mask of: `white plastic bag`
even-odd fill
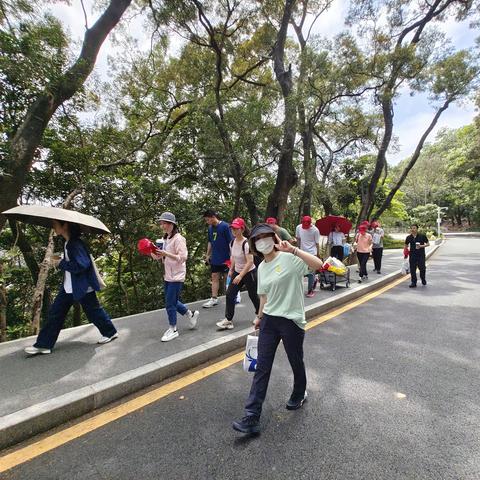
[[[407,258],[405,258],[402,265],[401,273],[404,275],[409,274],[410,272],[409,259]]]
[[[106,286],[106,285],[103,278],[98,269],[97,265],[96,265],[94,257],[90,254],[90,257],[94,271],[96,277],[99,285],[100,290],[102,290],[107,287]]]
[[[245,372],[256,372],[258,353],[258,335],[254,334],[252,335],[248,335],[246,344],[244,360],[243,361],[243,368]]]

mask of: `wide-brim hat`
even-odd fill
[[[250,234],[249,238],[252,239],[261,234],[270,234],[275,235],[275,232],[271,226],[265,223],[263,223],[254,226]]]
[[[170,212],[163,212],[158,220],[159,222],[162,221],[163,221],[171,223],[177,225],[177,223],[176,218],[174,214]]]

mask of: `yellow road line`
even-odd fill
[[[155,402],[188,386],[227,368],[243,360],[245,353],[241,352],[176,380],[97,415],[49,436],[30,445],[17,450],[0,458],[0,473],[4,472],[39,456],[84,435]],[[366,295],[353,302],[340,307],[309,322],[305,328],[309,329],[319,325],[360,305],[378,296],[394,287],[410,277],[402,277],[380,289]]]

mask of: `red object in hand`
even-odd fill
[[[404,258],[407,258],[409,255],[409,251],[408,247],[404,247],[403,254],[404,254]]]
[[[147,238],[143,238],[138,241],[137,246],[138,251],[141,255],[150,256],[151,253],[155,253],[157,249],[156,245],[150,240]]]

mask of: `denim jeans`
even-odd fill
[[[237,286],[232,281],[229,286],[226,293],[226,305],[225,316],[230,322],[233,319],[235,310],[235,300],[239,291],[244,284],[246,286],[250,299],[254,305],[255,313],[258,314],[259,304],[259,298],[257,294],[257,273],[255,269],[250,272],[249,271]],[[232,280],[238,276],[238,272],[234,272]]]
[[[311,272],[313,273],[307,273],[309,274],[305,275],[307,278],[307,293],[312,291],[314,286],[315,280],[315,273]]]
[[[72,294],[67,294],[62,286],[49,310],[47,322],[41,329],[34,346],[40,348],[46,348],[51,349],[54,347],[64,323],[68,312],[74,302]],[[96,293],[94,291],[84,295],[81,299],[80,303],[89,321],[93,323],[98,329],[102,336],[111,337],[117,332],[109,316],[99,303]]]
[[[292,396],[296,399],[300,399],[304,396],[307,382],[303,357],[303,344],[305,331],[296,325],[294,321],[286,318],[264,314],[260,326],[260,331],[258,343],[258,350],[257,367],[252,384],[250,393],[246,403],[245,409],[246,415],[259,417],[262,410],[262,405],[265,399],[275,354],[280,340],[282,340],[288,359],[294,375],[294,383]]]
[[[183,282],[171,282],[165,281],[164,284],[165,298],[166,308],[169,324],[170,326],[175,327],[177,323],[177,312],[184,316],[188,312],[188,308],[180,301],[180,293],[183,287]]]

